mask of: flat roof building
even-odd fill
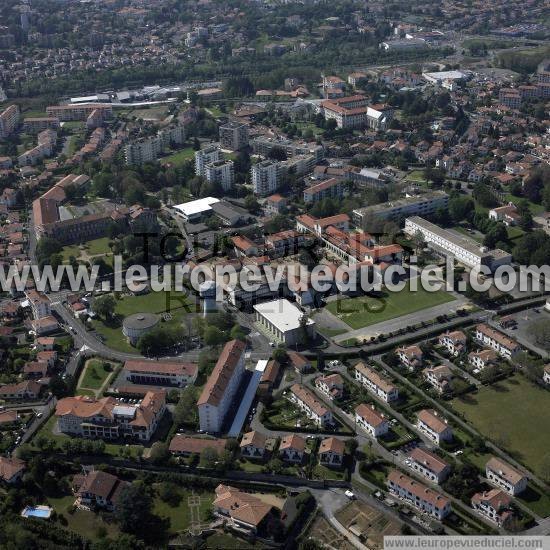
[[[280,299],[274,301],[258,304],[254,306],[256,324],[262,329],[266,331],[271,337],[279,342],[292,346],[296,344],[304,342],[309,338],[313,338],[315,334],[315,322],[306,317],[305,325],[303,320],[305,315],[300,309],[286,299]]]
[[[192,222],[196,221],[206,214],[210,214],[212,211],[212,204],[219,202],[219,199],[212,197],[203,198],[173,206],[174,211],[187,222]]]

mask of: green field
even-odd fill
[[[79,387],[94,390],[99,390],[107,379],[114,373],[114,365],[102,360],[92,359],[87,361],[84,372],[84,375],[81,380]]]
[[[208,522],[214,498],[213,493],[203,493],[193,492],[179,487],[178,489],[181,499],[177,506],[173,506],[157,497],[154,502],[153,513],[159,516],[170,520],[170,533],[175,533],[187,530],[191,525],[192,520],[198,521],[203,524]],[[188,498],[192,497],[191,502],[193,501],[193,495],[200,498],[200,504],[192,505],[195,509],[191,510]]]
[[[521,376],[515,377],[479,390],[477,394],[470,394],[466,397],[455,399],[451,402],[454,409],[460,413],[481,433],[509,452],[517,460],[540,476],[544,476],[550,460],[550,431],[544,427],[550,426],[550,392],[535,386]]]
[[[183,293],[174,291],[167,292],[150,292],[147,294],[134,296],[134,295],[121,297],[117,302],[115,309],[115,313],[121,318],[137,313],[144,312],[161,314],[167,312],[171,315],[171,319],[165,321],[163,326],[174,326],[180,324],[184,317],[192,311],[188,306],[188,301]],[[136,349],[129,344],[122,333],[122,325],[107,325],[101,318],[97,318],[92,321],[92,325],[97,332],[103,336],[105,344],[110,348],[125,352],[136,352]]]
[[[194,149],[191,147],[187,147],[183,149],[168,156],[164,157],[160,160],[161,164],[167,164],[169,163],[176,167],[181,166],[194,157]]]
[[[48,503],[58,514],[63,516],[67,521],[67,528],[76,533],[89,540],[96,541],[102,536],[117,537],[120,533],[115,521],[105,521],[101,515],[90,511],[80,510],[76,510],[70,514],[68,511],[74,503],[76,498],[74,495],[70,495],[54,498],[49,496]]]
[[[402,291],[398,292],[383,291],[380,297],[364,296],[333,301],[327,304],[328,311],[347,324],[353,329],[358,329],[428,308],[456,300],[454,296],[441,290],[434,292],[427,292],[419,282],[417,291],[411,291],[408,284]]]
[[[64,262],[68,263],[71,256],[73,256],[77,259],[87,256],[95,256],[106,255],[105,262],[112,264],[112,253],[109,247],[110,238],[106,237],[84,242],[82,250],[80,245],[71,245],[63,247],[62,254]]]

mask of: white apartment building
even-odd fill
[[[20,115],[20,111],[18,106],[14,104],[8,107],[0,113],[0,138],[5,138],[12,134],[17,127],[19,123]]]
[[[57,134],[55,131],[47,129],[38,134],[37,145],[33,148],[19,155],[18,160],[18,166],[32,166],[38,163],[43,159],[49,157],[53,154],[57,140]]]
[[[387,434],[389,430],[389,424],[384,415],[376,411],[373,406],[369,406],[365,404],[359,404],[355,410],[355,419],[356,425],[368,433],[371,437],[376,438]]]
[[[444,191],[432,191],[420,195],[412,196],[379,204],[356,209],[352,213],[353,220],[358,226],[362,227],[372,218],[383,220],[389,219],[398,221],[409,216],[419,215],[422,216],[429,216],[434,214],[439,210],[446,209],[448,205],[449,197]]]
[[[441,484],[447,478],[450,473],[451,469],[450,465],[437,455],[432,452],[416,446],[409,454],[409,458],[411,462],[410,468],[421,476],[434,483]]]
[[[220,149],[218,145],[210,145],[200,150],[195,152],[195,175],[202,177],[206,177],[206,165],[223,159],[222,154]]]
[[[512,259],[511,254],[500,249],[488,250],[472,239],[454,234],[418,216],[414,216],[406,219],[404,231],[408,235],[413,236],[420,233],[427,244],[436,251],[444,255],[453,257],[459,262],[468,267],[478,267],[482,265],[486,266],[493,270],[502,265],[507,265],[511,263]]]
[[[478,369],[482,370],[488,366],[496,363],[498,359],[498,354],[493,350],[483,350],[476,352],[472,352],[468,355],[468,359],[471,365]]]
[[[249,138],[248,126],[243,123],[231,121],[224,125],[220,126],[219,131],[220,142],[222,149],[226,149],[236,151],[248,146]]]
[[[476,326],[474,335],[475,339],[483,345],[489,347],[505,358],[510,359],[513,355],[521,350],[521,346],[514,340],[485,324],[480,324]]]
[[[193,384],[196,379],[198,371],[198,367],[196,363],[191,363],[160,361],[152,361],[130,360],[125,362],[124,369],[126,378],[129,382],[137,384],[184,387],[188,385]]]
[[[432,516],[438,520],[444,519],[451,511],[451,504],[449,499],[442,495],[396,470],[391,470],[388,476],[387,481],[388,487],[391,493],[402,499],[417,509]]]
[[[379,373],[362,362],[360,362],[355,367],[355,379],[363,385],[366,389],[386,402],[391,402],[397,400],[399,396],[397,387],[392,384],[385,378],[379,374]]]
[[[310,390],[299,384],[295,384],[290,388],[289,399],[294,403],[311,419],[319,426],[324,426],[331,425],[333,422],[332,412],[323,405]]]
[[[486,464],[486,477],[489,482],[509,494],[513,496],[517,495],[526,490],[528,482],[527,477],[517,470],[502,460],[496,457],[492,457]]]
[[[436,444],[439,445],[443,442],[451,441],[453,437],[452,429],[448,424],[447,420],[442,417],[437,411],[425,409],[417,412],[417,428]]]
[[[154,162],[162,150],[161,141],[158,136],[150,136],[152,137],[142,138],[134,142],[127,144],[125,148],[125,161],[127,165],[140,165],[149,162]]]
[[[234,186],[234,162],[231,160],[219,160],[206,164],[205,169],[205,175],[207,182],[212,183],[219,184],[225,192],[229,190]]]
[[[265,196],[270,195],[276,191],[279,185],[280,166],[278,162],[269,160],[265,160],[251,166],[251,177],[254,193],[260,196]]]
[[[35,290],[36,289],[32,289],[25,292],[26,297],[33,314],[34,319],[39,319],[51,315],[51,304],[48,296],[42,293]]]
[[[226,343],[216,364],[203,389],[197,403],[199,414],[200,429],[210,433],[217,433],[221,431],[224,421],[239,387],[240,382],[245,369],[245,356],[246,344],[238,339]]]
[[[340,374],[335,373],[324,376],[318,377],[315,381],[315,387],[321,392],[330,400],[341,398],[343,396],[344,388],[344,383],[343,379]]]
[[[550,384],[550,365],[546,365],[544,368],[543,373],[543,380],[546,384]]]

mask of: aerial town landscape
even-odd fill
[[[542,0],[408,0],[197,0],[0,0],[0,550],[253,549],[384,549],[397,540],[421,542],[426,537],[517,541],[498,548],[550,547],[550,7]]]

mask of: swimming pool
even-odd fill
[[[21,517],[34,517],[38,518],[49,519],[52,513],[53,509],[47,506],[39,506],[33,507],[27,506],[21,513]]]

